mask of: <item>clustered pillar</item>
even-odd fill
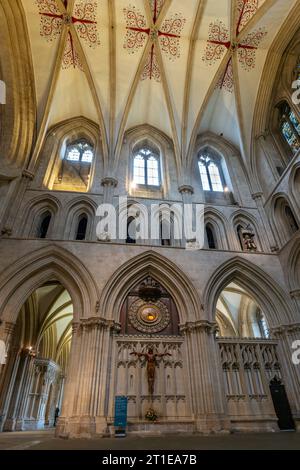
[[[61,437],[89,437],[97,435],[102,436],[107,433],[106,409],[107,383],[110,367],[110,351],[112,347],[112,331],[117,327],[114,323],[98,317],[83,319],[78,323],[74,324],[69,368],[64,393],[62,412],[57,427],[57,435]]]
[[[220,365],[216,340],[215,338],[216,324],[205,321],[186,323],[182,328],[182,332],[185,334],[186,340],[188,367],[190,371],[191,391],[192,407],[195,420],[196,431],[201,433],[222,432],[229,432],[229,420],[225,416],[225,412],[224,393],[222,389]]]
[[[278,344],[282,369],[283,380],[288,394],[293,416],[297,430],[300,430],[300,398],[299,394],[300,386],[299,364],[300,354],[295,355],[296,350],[293,346],[300,343],[300,323],[294,323],[296,324],[284,325],[272,329],[272,335],[278,340]],[[297,349],[300,349],[298,345]]]

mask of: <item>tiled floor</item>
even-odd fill
[[[38,432],[6,433],[0,434],[0,450],[21,450],[25,449],[36,450],[104,450],[110,449],[113,450],[182,450],[227,450],[232,449],[241,450],[245,449],[258,450],[300,450],[300,433],[249,434],[219,435],[212,436],[182,435],[174,435],[151,437],[131,436],[124,438],[111,438],[84,440],[71,440],[55,439],[53,431]]]

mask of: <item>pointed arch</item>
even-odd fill
[[[298,207],[300,210],[300,162],[297,162],[293,167],[290,174],[288,187],[291,188],[291,196],[293,197],[293,201],[296,208]]]
[[[213,274],[207,284],[204,293],[204,308],[207,313],[209,321],[215,321],[216,305],[219,297],[221,293],[231,282],[235,282],[239,286],[246,290],[258,304],[266,315],[269,326],[272,327],[292,322],[295,313],[289,297],[279,284],[260,268],[250,262],[238,257],[235,257],[221,265]]]
[[[206,207],[205,209],[204,216],[205,226],[210,223],[214,229],[216,240],[217,248],[220,249],[227,250],[231,248],[231,241],[229,238],[228,234],[230,234],[230,227],[226,218],[221,212],[216,209],[212,207]]]
[[[67,146],[73,142],[84,139],[90,144],[93,149],[94,157],[91,166],[89,189],[92,185],[93,178],[100,173],[97,167],[101,167],[101,172],[103,172],[103,150],[101,144],[101,136],[99,126],[91,120],[83,116],[79,116],[63,121],[53,126],[48,132],[45,141],[41,156],[43,168],[42,182],[43,186],[52,189],[59,170],[60,163],[64,158]]]
[[[128,163],[129,167],[128,176],[130,182],[133,178],[133,157],[135,150],[141,145],[147,145],[159,155],[160,160],[161,186],[167,189],[167,187],[170,183],[166,180],[169,172],[172,171],[176,172],[177,176],[179,175],[179,170],[175,156],[173,142],[164,132],[148,124],[144,124],[135,127],[128,130],[125,135],[124,141],[127,145],[129,159]]]
[[[297,216],[297,212],[294,207],[288,195],[283,192],[275,194],[270,203],[270,214],[271,224],[274,231],[277,235],[278,239],[281,243],[282,246],[288,242],[299,230],[300,222]],[[286,211],[289,211],[289,217],[288,215]]]
[[[209,131],[198,135],[195,145],[195,152],[193,152],[192,157],[189,161],[188,166],[189,171],[192,173],[195,166],[195,162],[198,158],[199,153],[203,150],[210,149],[219,157],[226,184],[231,192],[234,193],[236,199],[240,202],[240,195],[238,189],[241,177],[244,181],[246,186],[248,186],[248,191],[251,186],[247,171],[242,157],[240,151],[230,142],[223,137],[215,134]]]
[[[40,217],[44,213],[48,211],[51,214],[52,218],[50,229],[53,235],[55,231],[55,218],[58,217],[58,219],[62,209],[61,201],[51,194],[48,194],[44,196],[40,195],[30,200],[28,204],[21,210],[24,214],[22,223],[18,231],[18,235],[26,237],[35,237],[36,232]]]
[[[28,254],[21,258],[9,268],[0,274],[0,296],[1,300],[0,309],[0,315],[2,320],[14,323],[23,304],[36,289],[48,281],[53,280],[59,281],[66,289],[70,294],[74,308],[74,320],[77,321],[82,317],[94,316],[96,309],[96,304],[99,298],[98,289],[90,273],[77,257],[68,251],[53,244],[46,247]]]
[[[88,240],[94,240],[94,234],[93,232],[94,228],[94,224],[97,208],[97,203],[85,195],[82,195],[74,199],[68,204],[64,210],[64,216],[66,221],[65,228],[64,239],[75,239],[77,230],[78,220],[83,213],[87,217],[86,238]]]
[[[100,310],[104,317],[118,322],[122,305],[127,295],[134,286],[148,276],[152,277],[158,282],[162,284],[172,297],[176,305],[178,312],[181,324],[191,321],[195,321],[201,318],[201,302],[198,294],[190,279],[181,271],[179,267],[172,262],[167,258],[162,256],[154,251],[148,251],[135,257],[121,266],[114,274],[103,289],[100,304]]]
[[[289,255],[287,264],[288,280],[289,287],[292,292],[300,290],[300,238],[297,238],[291,250]]]
[[[249,212],[245,211],[246,210],[239,209],[232,214],[230,220],[231,224],[234,228],[236,243],[236,248],[240,248],[240,243],[238,239],[237,229],[240,224],[244,229],[248,224],[254,230],[255,236],[255,240],[259,251],[262,251],[262,249],[268,249],[267,241],[263,238],[264,230],[260,226],[259,222],[254,215]]]

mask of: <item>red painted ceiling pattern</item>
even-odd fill
[[[244,70],[249,71],[255,67],[256,52],[261,42],[267,33],[265,29],[261,28],[247,34],[244,39],[239,40],[239,36],[241,32],[255,14],[258,9],[258,0],[239,0],[237,9],[236,42],[231,37],[228,29],[223,22],[219,20],[210,24],[209,31],[209,39],[208,39],[205,53],[203,60],[211,65],[222,58],[225,50],[237,51],[238,56],[238,60]],[[232,54],[226,65],[225,70],[218,83],[218,87],[223,88],[232,93],[234,86],[234,82]]]
[[[97,9],[97,2],[90,2],[80,1],[75,4],[74,13],[70,17],[67,13],[68,0],[64,0],[63,3],[66,9],[65,13],[62,13],[58,7],[56,0],[36,0],[41,20],[40,35],[50,42],[57,38],[61,34],[64,24],[69,23],[75,24],[79,37],[86,42],[91,47],[95,47],[100,44],[98,34],[96,17]],[[62,67],[64,68],[75,67],[83,68],[77,51],[74,45],[74,39],[71,31],[69,31],[65,48]]]
[[[126,22],[126,29],[127,29],[124,46],[130,53],[134,53],[142,47],[144,47],[149,36],[152,38],[158,38],[159,43],[162,51],[170,60],[174,60],[180,57],[180,40],[183,28],[186,21],[180,14],[176,14],[171,17],[165,19],[159,29],[155,28],[158,18],[165,0],[149,0],[150,5],[153,16],[153,25],[149,26],[143,14],[132,5],[124,9],[124,13]],[[161,75],[159,66],[156,55],[154,42],[153,43],[144,69],[142,73],[141,79],[144,80],[148,78],[160,81]]]

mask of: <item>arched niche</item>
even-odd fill
[[[86,184],[77,188],[75,183],[72,187],[72,173],[70,176],[70,182],[63,190],[86,192],[92,191],[96,184],[100,190],[101,174],[103,177],[103,154],[101,137],[99,126],[92,121],[82,116],[79,116],[59,123],[54,126],[48,131],[40,157],[37,175],[33,185],[38,188],[42,187],[52,190],[59,190],[59,178],[64,166],[70,162],[65,162],[66,153],[68,146],[77,142],[86,142],[93,149],[93,158],[89,166],[88,174],[85,174]],[[73,170],[78,173],[80,169],[76,168]]]
[[[261,309],[270,328],[293,321],[295,315],[294,308],[287,293],[283,290],[281,286],[264,271],[252,263],[239,257],[236,257],[222,264],[213,274],[205,287],[204,298],[204,306],[206,310],[209,321],[214,321],[217,308],[217,303],[222,291],[231,283],[237,284],[240,288],[245,290]]]
[[[216,307],[216,320],[219,328],[218,337],[249,338],[269,338],[269,330],[267,322],[261,308],[245,288],[243,288],[234,282],[231,282],[223,289],[218,299]]]
[[[162,284],[172,297],[176,306],[181,324],[183,324],[190,320],[195,321],[201,318],[201,303],[198,295],[190,279],[172,262],[167,258],[153,251],[149,251],[137,256],[121,266],[111,278],[103,289],[100,301],[100,308],[106,318],[113,320],[118,322],[122,306],[128,293],[140,282],[149,276],[153,277],[156,281]]]

